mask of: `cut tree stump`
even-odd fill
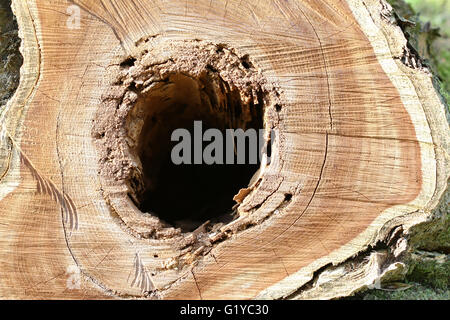
[[[448,185],[450,136],[445,107],[433,85],[431,73],[410,49],[386,2],[377,0],[158,1],[148,0],[17,0],[11,3],[18,22],[23,59],[19,89],[0,111],[0,298],[75,298],[244,299],[324,299],[341,297],[394,278],[405,269],[405,258],[411,246],[409,235],[419,225],[439,225],[448,211],[448,203],[442,203]],[[201,120],[211,128],[265,128],[268,141],[271,129],[277,132],[259,168],[243,166],[198,166],[194,176],[165,162],[170,152],[170,132],[179,127],[188,127],[191,120]]]

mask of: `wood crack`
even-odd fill
[[[329,79],[329,73],[327,63],[326,61],[324,52],[322,42],[314,26],[308,17],[300,7],[299,6],[299,10],[303,15],[307,21],[310,25],[318,40],[321,52],[321,55],[323,60],[326,77],[327,82],[328,102],[328,109],[330,125],[330,131],[334,130],[333,129],[332,107],[331,99],[331,95]]]

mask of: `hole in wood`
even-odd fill
[[[215,70],[207,69],[199,77],[192,77],[180,73],[172,74],[137,101],[136,108],[144,113],[144,122],[139,138],[136,151],[143,168],[143,183],[136,183],[144,188],[140,190],[134,190],[136,195],[136,204],[142,212],[150,212],[169,224],[182,229],[183,232],[189,232],[208,221],[212,224],[229,222],[233,219],[232,208],[235,204],[233,197],[241,188],[246,187],[259,166],[259,156],[257,164],[226,164],[225,158],[223,164],[194,164],[194,157],[199,156],[194,144],[200,142],[203,150],[210,142],[202,142],[202,138],[194,134],[194,121],[201,121],[202,133],[211,128],[219,129],[223,134],[224,139],[223,159],[230,151],[225,142],[225,129],[259,130],[263,128],[263,108],[262,95],[259,104],[254,104],[253,99],[243,103],[240,92],[221,78]],[[180,141],[170,141],[173,131],[181,128],[188,130],[191,138],[191,164],[174,164],[171,154],[173,149]],[[249,160],[250,140],[246,138],[246,160]]]

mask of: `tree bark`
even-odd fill
[[[83,0],[21,1],[13,1],[24,61],[19,87],[11,100],[1,111],[0,204],[0,296],[7,298],[73,298],[248,299],[255,298],[282,299],[333,298],[346,296],[368,286],[382,285],[382,279],[393,279],[405,270],[405,259],[411,246],[410,235],[424,228],[439,228],[448,213],[448,196],[450,134],[445,107],[433,85],[431,73],[409,47],[386,2],[375,0],[266,0],[255,3],[236,1],[203,1]],[[140,204],[156,173],[145,163],[156,160],[169,144],[161,139],[161,146],[148,150],[140,144],[153,142],[152,129],[175,125],[182,114],[165,111],[183,102],[190,109],[195,90],[201,90],[199,97],[224,102],[210,105],[208,117],[245,127],[261,116],[268,139],[271,128],[278,132],[271,146],[271,161],[263,163],[248,185],[240,186],[234,213],[224,220],[207,222],[191,230],[164,221],[158,213],[144,210]],[[222,180],[212,180],[208,189],[220,191]],[[148,120],[163,116],[163,124],[151,125]],[[240,115],[227,116],[234,107],[240,108]],[[183,182],[173,181],[172,189]]]

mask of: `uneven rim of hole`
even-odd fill
[[[259,90],[244,90],[243,99],[248,100],[261,101],[265,108],[262,113],[266,130],[276,126],[275,105],[282,105],[281,95],[276,85],[267,82],[258,70],[246,55],[240,57],[233,49],[229,49],[225,44],[215,44],[203,41],[180,41],[181,43],[170,44],[167,49],[167,43],[158,50],[163,51],[185,52],[185,57],[174,57],[169,54],[164,57],[168,58],[155,63],[148,58],[150,52],[155,56],[159,44],[152,43],[153,39],[144,42],[144,47],[136,55],[127,57],[110,68],[115,68],[115,73],[110,90],[103,98],[103,109],[99,109],[98,116],[94,121],[93,136],[100,154],[99,161],[100,166],[99,173],[103,181],[107,184],[127,186],[128,191],[122,195],[128,197],[129,192],[135,187],[129,182],[141,180],[135,178],[142,174],[138,157],[130,155],[129,150],[136,147],[137,136],[130,136],[125,124],[129,124],[129,118],[139,97],[146,94],[154,86],[159,84],[164,77],[171,73],[180,72],[187,75],[197,76],[206,69],[219,73],[222,78],[238,88],[248,88],[249,79],[253,80],[266,96],[252,96]],[[210,54],[213,50],[218,55],[228,54],[228,59],[238,61],[239,71],[244,77],[229,80],[230,73],[225,72],[218,67],[219,63],[214,63],[214,57],[207,56],[205,60],[195,66],[189,65],[190,58],[194,55],[202,52],[206,47]],[[150,215],[150,226],[144,236],[156,239],[178,236],[180,232],[165,224],[156,217]],[[116,157],[125,149],[128,157]],[[120,208],[116,208],[117,215],[122,216]],[[111,123],[118,123],[122,125],[112,127]],[[109,143],[113,137],[116,138],[115,143]],[[245,76],[245,72],[249,72],[251,77]],[[142,216],[137,214],[136,218],[141,220]],[[103,194],[108,199],[108,191]],[[268,117],[266,112],[270,112],[272,116]],[[216,230],[207,230],[214,234]],[[116,137],[123,137],[119,142]],[[247,188],[244,184],[241,188]],[[142,232],[138,232],[142,237]],[[131,212],[135,209],[130,208]]]

